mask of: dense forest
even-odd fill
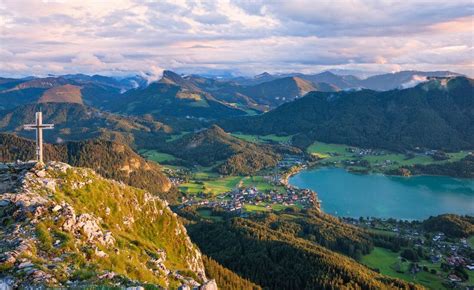
[[[55,145],[45,144],[45,161],[51,160],[62,161],[70,164],[74,166],[87,167],[92,169],[106,178],[110,178],[125,182],[127,184],[150,191],[173,203],[177,201],[178,193],[156,163],[145,160],[126,145],[108,141],[100,140],[88,140],[77,142],[69,142]],[[0,133],[0,161],[31,160],[35,158],[35,145],[33,141],[10,134]]]
[[[409,174],[417,175],[421,174],[432,175],[436,175],[449,176],[461,178],[474,178],[474,155],[469,155],[458,161],[442,163],[443,164],[416,164],[412,166],[407,167],[403,167],[397,170],[391,171],[389,173],[397,174],[401,174],[404,170],[408,170]]]
[[[460,216],[452,214],[446,214],[438,216],[434,217],[431,217],[424,221],[422,225],[425,230],[432,232],[442,232],[449,237],[453,237],[457,238],[464,237],[464,238],[474,234],[474,217],[470,216]]]
[[[313,219],[307,223],[303,219],[292,222],[285,217],[273,215],[257,217],[252,217],[252,220],[240,218],[226,218],[221,222],[213,222],[197,219],[188,210],[182,215],[191,220],[187,226],[190,235],[204,253],[222,265],[266,289],[338,289],[342,288],[385,289],[395,288],[408,289],[417,289],[419,287],[397,279],[386,277],[370,270],[347,256],[333,252],[319,244],[320,242],[341,252],[350,252],[349,245],[354,244],[354,251],[367,251],[371,246],[369,235],[361,230],[334,220],[335,224],[330,223],[331,217],[313,215]],[[344,242],[344,236],[350,241]],[[309,241],[314,234],[313,241]]]
[[[281,154],[288,153],[301,154],[301,150],[293,147],[277,145],[258,144],[250,142],[234,137],[217,126],[214,126],[196,133],[190,133],[176,140],[167,143],[162,147],[165,151],[178,157],[186,161],[192,165],[198,164],[202,166],[216,166],[216,170],[222,174],[229,175],[246,175],[253,174],[262,169],[275,166],[281,158]]]
[[[474,81],[463,76],[450,79],[434,79],[409,89],[378,92],[369,90],[330,92],[311,92],[302,98],[283,105],[267,113],[256,116],[235,118],[221,121],[220,125],[226,130],[257,134],[281,134],[294,135],[293,144],[303,148],[308,146],[316,140],[329,143],[347,144],[368,148],[383,148],[400,151],[417,147],[426,148],[452,150],[469,149],[474,147],[474,120],[472,91],[474,90]]]
[[[215,279],[219,289],[228,290],[240,289],[243,290],[257,290],[262,288],[248,280],[242,278],[230,270],[224,267],[214,260],[210,258],[203,254],[203,261],[207,277],[211,279]]]

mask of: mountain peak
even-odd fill
[[[267,72],[264,72],[260,74],[255,76],[254,78],[257,79],[272,77],[272,75]]]
[[[334,77],[337,77],[338,75],[330,71],[325,71],[318,74],[320,76]]]
[[[170,70],[164,70],[163,73],[163,78],[177,79],[181,79],[182,77],[178,74]]]

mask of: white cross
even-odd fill
[[[54,128],[54,124],[43,124],[42,121],[42,112],[36,112],[35,117],[35,124],[25,124],[24,127],[25,130],[36,130],[36,156],[37,160],[39,163],[43,163],[43,129],[52,129]]]

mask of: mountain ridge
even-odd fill
[[[0,262],[3,274],[10,275],[14,287],[44,286],[65,287],[103,284],[108,285],[136,286],[142,283],[149,283],[164,287],[176,288],[182,285],[194,287],[205,284],[207,280],[200,251],[193,245],[186,233],[186,229],[164,201],[144,191],[102,178],[89,169],[75,168],[63,163],[51,162],[44,165],[23,163],[17,164],[2,164],[0,175],[8,183],[3,183],[0,191],[1,205],[0,218],[11,220],[0,231],[2,252]]]
[[[225,130],[260,134],[264,135],[276,133],[290,135],[297,134],[293,139],[294,144],[300,147],[306,147],[316,140],[323,142],[345,144],[374,148],[385,148],[394,150],[413,149],[417,147],[436,149],[456,150],[474,147],[474,128],[468,125],[474,123],[474,115],[471,109],[474,105],[474,98],[472,94],[474,87],[474,80],[463,77],[446,78],[435,79],[412,88],[379,92],[368,90],[333,92],[334,93],[313,92],[293,102],[285,104],[267,113],[257,116],[224,120],[219,123]]]

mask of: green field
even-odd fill
[[[170,135],[168,139],[166,139],[166,142],[170,142],[176,140],[189,133],[191,132],[184,131],[177,134]]]
[[[474,248],[474,235],[472,236],[470,236],[467,240],[469,245],[473,248]]]
[[[267,135],[263,136],[257,135],[242,134],[238,133],[231,133],[232,136],[242,139],[249,142],[258,143],[266,143],[270,141],[281,143],[289,143],[292,137],[293,136],[278,136],[274,134]]]
[[[283,186],[275,186],[269,183],[269,181],[265,180],[263,176],[221,176],[217,173],[202,171],[200,171],[193,174],[191,181],[180,185],[179,188],[182,192],[189,194],[196,194],[201,192],[215,196],[232,190],[239,187],[251,187],[255,186],[259,191],[267,191],[272,189],[283,190]]]
[[[396,236],[397,234],[397,233],[390,231],[379,229],[368,228],[367,230],[370,232],[381,235],[390,236]]]
[[[197,211],[200,216],[204,218],[209,219],[220,221],[222,220],[222,217],[218,216],[214,216],[212,215],[212,211],[209,209],[198,209]]]
[[[404,154],[398,153],[394,153],[389,151],[381,150],[385,152],[383,155],[372,155],[356,156],[355,153],[349,152],[348,149],[359,149],[356,147],[339,144],[331,144],[319,142],[315,142],[307,148],[307,152],[321,158],[327,163],[338,164],[345,160],[349,161],[364,160],[368,161],[372,168],[382,167],[385,169],[393,169],[402,166],[410,166],[416,164],[422,164],[441,163],[457,161],[467,156],[468,152],[463,151],[452,153],[448,153],[449,159],[440,161],[436,161],[429,156],[423,155],[417,155],[408,157]],[[383,164],[390,160],[391,164]]]
[[[439,264],[435,264],[425,261],[419,263],[420,266],[427,266],[430,270],[435,268],[438,274],[432,274],[428,272],[422,271],[419,272],[415,275],[408,273],[409,262],[401,262],[398,254],[386,249],[378,247],[375,247],[373,251],[368,255],[362,257],[361,262],[371,268],[379,269],[381,273],[389,276],[399,278],[411,282],[421,284],[430,289],[445,289],[442,284],[443,278],[447,273],[440,273]],[[397,267],[405,273],[397,272]]]
[[[172,155],[165,153],[159,152],[155,150],[140,150],[139,153],[143,155],[146,158],[155,162],[161,163],[163,162],[175,160],[177,158]]]
[[[283,205],[279,204],[272,204],[271,203],[270,208],[265,207],[268,205],[265,203],[263,203],[259,205],[247,204],[244,205],[244,210],[247,212],[266,212],[271,210],[274,211],[281,211],[288,207],[288,206]]]
[[[219,178],[220,177],[211,178],[212,175],[204,172],[199,172],[201,173],[197,173],[197,177],[193,175],[193,178],[190,182],[179,185],[179,189],[183,192],[189,194],[196,194],[201,192],[213,195],[221,194],[232,190],[237,187],[242,177],[236,176],[230,176]]]
[[[257,189],[261,191],[278,190],[283,190],[285,189],[281,186],[277,186],[272,184],[262,176],[254,176],[250,177],[244,177],[242,180],[242,186],[247,187],[256,187]]]

